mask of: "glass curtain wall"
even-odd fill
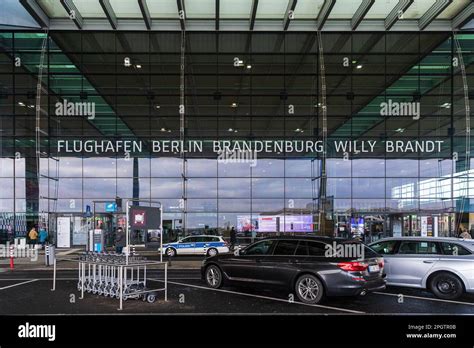
[[[321,67],[316,32],[187,32],[185,36],[185,133],[180,134],[180,92],[181,32],[12,32],[2,31],[0,35],[0,232],[14,229],[17,235],[24,235],[32,225],[47,219],[54,230],[56,217],[65,215],[84,220],[88,206],[93,206],[95,201],[113,201],[117,198],[162,201],[167,227],[178,235],[197,233],[227,233],[234,226],[242,237],[258,237],[274,233],[323,233],[319,213],[321,192],[325,192],[325,219],[330,230],[340,234],[361,228],[374,239],[393,234],[421,235],[429,224],[428,233],[456,235],[460,225],[470,228],[474,220],[470,197],[474,195],[473,170],[466,154],[470,132],[466,132],[466,103],[463,92],[468,89],[472,112],[472,87],[474,83],[474,34],[433,32],[322,33],[322,41],[327,101],[328,156],[325,160],[328,181],[321,181],[322,157],[313,152],[259,154],[256,163],[221,163],[211,149],[213,140],[316,140],[322,137]],[[58,141],[97,140],[142,140],[145,145],[142,152],[107,154],[57,152]],[[204,141],[204,151],[197,153],[153,153],[150,143],[154,140],[181,140]],[[440,153],[385,151],[387,141],[444,141]],[[58,115],[57,104],[67,102],[92,102],[95,108],[95,118]],[[419,102],[419,118],[381,114],[381,104]],[[41,118],[40,147],[36,146],[36,98],[42,46],[45,41],[40,112]],[[377,141],[378,146],[372,153],[361,149],[344,153],[334,148],[334,141],[351,140],[359,147],[362,141]],[[465,65],[467,76],[463,80],[461,62]],[[96,211],[105,213],[105,208],[99,204]]]

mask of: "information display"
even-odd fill
[[[351,218],[351,233],[354,235],[359,236],[363,234],[364,234],[364,218],[360,217],[358,218]]]
[[[313,232],[313,215],[263,215],[250,217],[249,215],[237,216],[237,231],[243,233],[253,231],[257,233],[289,232]]]
[[[313,219],[312,215],[287,215],[280,217],[280,225],[284,224],[284,232],[313,232]]]
[[[254,216],[244,215],[242,216],[237,216],[237,232],[241,232],[245,233],[246,232],[257,231],[259,227],[258,220],[258,216]]]

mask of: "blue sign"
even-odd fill
[[[117,209],[117,204],[114,202],[109,202],[105,203],[105,211],[108,212],[115,212]]]
[[[86,210],[85,217],[92,217],[91,207],[90,205],[86,205]]]

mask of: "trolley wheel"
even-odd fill
[[[146,298],[146,301],[149,303],[154,303],[156,301],[156,297],[155,294],[148,294]]]

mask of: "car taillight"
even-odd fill
[[[337,264],[338,267],[345,271],[363,271],[367,270],[368,266],[368,264],[366,263],[354,261],[350,262],[341,262]]]
[[[384,260],[382,259],[378,259],[378,264],[380,268],[380,269],[384,268]]]

